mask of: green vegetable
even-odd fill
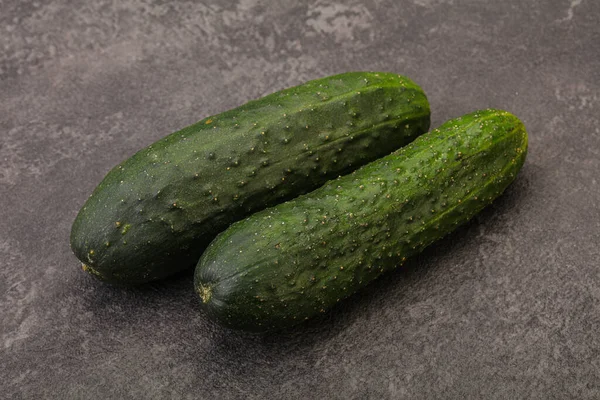
[[[110,171],[81,209],[72,227],[71,248],[84,265],[84,269],[103,280],[124,283],[142,283],[166,277],[196,263],[206,245],[233,222],[255,212],[313,190],[333,178],[345,174],[410,142],[429,128],[430,112],[425,94],[414,82],[397,74],[357,72],[324,78],[275,93],[232,110],[210,117],[172,134],[142,150]]]
[[[215,239],[202,256],[195,272],[195,287],[209,316],[228,327],[253,331],[260,331],[288,327],[326,311],[384,273],[400,266],[407,259],[467,221],[501,194],[514,179],[524,162],[527,149],[527,135],[523,124],[512,114],[497,109],[476,112],[447,122],[437,129],[416,139],[413,143],[350,174],[339,178],[304,196],[262,211],[234,224]]]

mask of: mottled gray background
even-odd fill
[[[323,399],[515,399],[599,399],[600,387],[600,3],[596,0],[501,1],[465,0],[396,0],[340,1],[329,0],[149,1],[0,0],[0,399],[38,399]],[[250,99],[313,78],[351,70],[395,71],[412,77],[429,94],[434,125],[481,107],[500,107],[515,113],[525,122],[530,134],[530,152],[524,169],[508,192],[474,221],[424,253],[405,268],[386,277],[323,318],[288,332],[260,337],[226,331],[208,322],[198,309],[189,274],[141,288],[121,289],[104,285],[81,271],[67,244],[70,227],[78,209],[109,168],[160,137],[211,114],[237,106]]]

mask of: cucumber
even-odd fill
[[[321,188],[298,198],[262,211],[234,224],[218,236],[208,247],[197,265],[194,280],[195,288],[201,299],[201,306],[211,318],[230,328],[254,331],[263,331],[289,327],[326,311],[384,273],[400,266],[409,258],[471,218],[502,193],[514,179],[524,162],[527,150],[527,133],[520,120],[508,112],[490,109],[473,113],[447,122],[440,127],[418,138],[409,145],[350,174],[331,181]]]
[[[74,221],[71,233],[71,248],[84,265],[84,270],[105,281],[128,284],[142,283],[166,277],[196,264],[203,250],[218,233],[247,215],[313,190],[329,180],[394,151],[428,130],[430,119],[429,103],[421,88],[407,78],[392,73],[352,72],[316,80],[272,94],[221,114],[210,117],[170,135],[140,151],[110,171],[88,199]]]

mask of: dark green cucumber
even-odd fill
[[[142,150],[110,171],[81,209],[72,227],[71,247],[87,271],[106,281],[125,283],[141,283],[162,278],[196,264],[205,246],[230,224],[252,213],[315,189],[329,180],[394,151],[428,130],[430,118],[429,104],[423,91],[412,81],[396,74],[355,72],[320,79],[272,94],[221,114],[210,117],[172,134]]]
[[[399,266],[408,258],[464,223],[499,196],[514,179],[525,160],[527,148],[527,135],[523,124],[512,114],[497,109],[476,112],[447,122],[437,129],[416,139],[413,143],[350,174],[339,178],[304,196],[262,211],[234,224],[215,239],[202,256],[195,272],[195,287],[202,300],[202,306],[212,318],[228,327],[253,331],[260,331],[288,327],[326,311],[382,274]]]

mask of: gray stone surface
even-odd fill
[[[600,4],[597,0],[499,1],[467,0],[397,0],[339,1],[329,0],[149,1],[0,0],[0,399],[32,399],[403,399],[439,398],[452,399],[599,399],[600,387]],[[530,152],[524,169],[507,193],[471,223],[428,250],[403,269],[387,276],[321,319],[283,333],[257,337],[223,330],[207,321],[198,309],[189,274],[141,288],[121,289],[102,284],[81,271],[67,244],[70,226],[80,206],[109,168],[158,138],[206,116],[239,105],[245,101],[306,80],[349,70],[395,71],[410,76],[428,92],[433,112],[433,125],[482,107],[500,107],[516,113],[525,123],[530,133]]]

